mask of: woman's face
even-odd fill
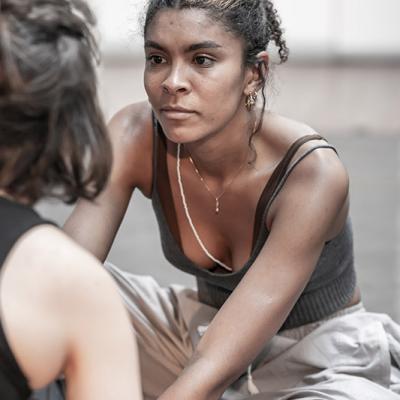
[[[202,10],[197,9],[187,10],[177,10],[167,9],[158,12],[147,29],[145,40],[146,65],[144,76],[145,87],[150,103],[168,138],[173,141],[182,143],[200,140],[229,126],[234,126],[236,121],[247,112],[244,105],[246,83],[250,80],[251,71],[243,66],[243,42],[227,30],[224,26],[212,19]]]

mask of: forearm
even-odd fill
[[[207,355],[202,355],[198,351],[194,357],[176,381],[162,395],[158,400],[173,400],[177,399],[190,400],[216,400],[220,399],[226,389],[240,377],[246,370],[261,349],[262,345],[260,340],[253,340],[253,343],[248,342],[243,344],[239,349],[227,346],[220,348],[216,345],[217,341],[207,346]]]
[[[68,235],[102,262],[106,259],[127,208],[132,191],[129,193],[102,193],[93,203],[86,200],[80,200],[70,216],[64,224],[63,229]]]
[[[111,233],[113,229],[109,225],[102,216],[93,215],[91,216],[83,210],[75,210],[65,223],[63,227],[64,232],[76,242],[95,256],[99,260],[102,262],[106,259],[116,233],[117,232]]]
[[[279,329],[295,301],[301,288],[293,289],[288,281],[287,277],[271,279],[260,274],[253,268],[238,286],[224,305],[217,314],[197,346],[196,353],[189,366],[184,370],[179,378],[163,395],[162,400],[171,400],[175,398],[181,398],[187,400],[218,399],[229,386],[244,373],[253,361]]]
[[[217,315],[201,340],[191,361],[174,384],[162,395],[161,400],[169,400],[180,398],[187,400],[219,399],[227,388],[244,373],[269,340],[277,331],[279,322],[275,323],[277,319],[274,305],[267,301],[269,311],[266,312],[266,304],[262,304],[263,300],[249,296],[241,302],[246,304],[244,308],[233,310],[234,304],[224,306],[224,310]],[[270,321],[265,317],[268,313],[272,317]],[[236,316],[231,318],[232,310]]]
[[[196,353],[189,364],[184,370],[180,376],[161,396],[158,400],[174,400],[178,399],[185,400],[219,400],[229,383],[222,380],[216,364],[212,361],[200,356]]]

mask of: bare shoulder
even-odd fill
[[[294,158],[294,161],[306,153],[308,154],[301,163],[297,169],[302,171],[308,176],[323,174],[324,175],[332,172],[347,175],[345,168],[335,150],[330,146],[323,133],[318,132],[307,124],[272,113],[267,113],[263,123],[262,139],[272,147],[282,156],[286,153],[290,146],[297,140],[307,135],[318,135],[323,139],[309,140],[301,146]]]
[[[346,197],[348,193],[349,179],[347,171],[344,165],[333,148],[329,147],[328,143],[324,141],[319,140],[317,141],[311,141],[303,145],[296,155],[292,164],[292,171],[289,179],[300,182],[303,186],[308,185],[312,186],[317,185],[323,191],[330,195],[338,196],[339,198]]]
[[[327,207],[345,216],[348,202],[349,182],[349,177],[346,169],[335,150],[331,148],[326,140],[310,140],[302,145],[294,156],[291,164],[291,171],[281,193],[271,209],[270,219],[284,206],[293,209],[294,203],[298,202],[303,210],[309,208],[312,212],[317,213]],[[266,124],[264,128],[264,138],[269,141],[278,153],[283,156],[291,145],[298,139],[304,136],[317,134],[324,137],[324,135],[305,124],[271,113],[266,116]]]
[[[6,259],[1,289],[2,322],[5,323],[8,341],[18,362],[33,388],[42,387],[57,376],[65,366],[77,344],[83,340],[87,345],[87,336],[98,338],[89,330],[98,329],[106,332],[105,326],[116,325],[124,313],[115,285],[111,278],[94,257],[76,244],[57,228],[50,225],[41,225],[30,230],[19,239]],[[29,329],[29,341],[25,334]],[[82,350],[81,354],[90,353]]]
[[[153,132],[151,106],[146,102],[131,104],[118,111],[111,119],[108,125],[113,148],[114,164],[111,179],[121,181],[133,187],[138,187],[144,194],[148,196],[151,190],[152,168]]]
[[[62,304],[74,292],[74,296],[83,295],[90,292],[90,287],[94,285],[101,285],[105,287],[114,286],[111,279],[96,258],[77,244],[59,229],[50,225],[41,225],[30,230],[16,243],[15,247],[7,260],[11,263],[15,274],[26,277],[26,282],[34,282],[37,292],[42,294],[48,299],[59,299]]]
[[[308,135],[318,134],[312,127],[302,122],[294,120],[272,112],[266,112],[264,116],[261,135],[263,140],[267,140],[268,141],[279,150],[286,151],[291,144],[301,137]]]

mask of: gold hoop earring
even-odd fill
[[[258,93],[255,91],[246,96],[245,105],[248,111],[251,111],[255,104],[256,104],[257,100]]]

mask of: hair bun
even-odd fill
[[[107,180],[111,158],[111,153],[105,125],[97,99],[95,61],[98,53],[96,43],[90,29],[96,20],[84,0],[0,0],[0,165],[7,165],[14,174],[3,178],[0,174],[0,187],[15,196],[35,200],[45,195],[52,195],[71,202],[79,197],[92,199],[101,191]]]
[[[68,34],[78,37],[82,37],[87,35],[88,25],[91,26],[95,25],[96,21],[94,16],[85,2],[81,0],[0,0],[0,11],[3,16],[13,15],[20,20],[25,20],[37,25],[47,31],[54,31],[60,34]]]

